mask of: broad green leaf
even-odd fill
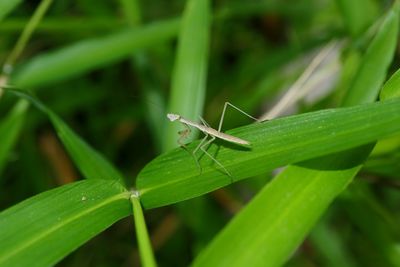
[[[83,41],[53,52],[38,56],[28,63],[10,79],[12,83],[24,88],[29,87],[35,87],[47,84],[51,82],[63,80],[77,76],[99,67],[115,62],[129,56],[134,52],[142,49],[170,39],[175,36],[179,24],[179,20],[170,20],[154,23],[138,28],[123,31],[106,37]]]
[[[324,176],[318,176],[319,170],[312,172],[308,169],[298,166],[291,166],[284,174],[275,179],[258,194],[245,209],[240,212],[228,226],[224,228],[206,249],[196,259],[193,266],[281,266],[287,256],[293,253],[295,248],[287,245],[301,242],[304,231],[308,231],[335,196],[342,191],[349,182],[346,176],[342,176],[347,170],[331,170],[331,177]],[[330,187],[325,186],[326,179],[332,178]],[[338,162],[343,158],[337,158]],[[234,253],[231,257],[229,253]],[[352,158],[344,158],[347,160]]]
[[[141,193],[141,200],[146,208],[165,205],[207,193],[230,183],[232,179],[236,181],[263,173],[277,167],[336,152],[367,143],[400,131],[400,99],[378,103],[361,105],[353,107],[325,110],[287,117],[266,122],[254,124],[228,131],[227,133],[252,142],[252,148],[247,149],[222,142],[215,142],[207,151],[227,168],[234,177],[230,177],[219,168],[212,164],[212,160],[203,156],[200,160],[202,171],[201,175],[193,159],[185,149],[178,148],[157,158],[148,164],[139,174],[137,180],[137,187]],[[195,142],[187,147],[191,152],[199,142]]]
[[[7,162],[7,158],[11,149],[14,145],[16,141],[23,124],[25,116],[25,112],[30,104],[25,100],[21,100],[16,104],[10,112],[0,123],[0,138],[1,142],[0,149],[0,175],[4,167]]]
[[[137,195],[131,195],[131,201],[132,205],[135,224],[136,233],[139,246],[140,253],[142,265],[146,267],[156,266],[156,264],[152,250],[151,243],[146,226],[145,220],[142,208],[139,199]]]
[[[208,266],[213,264],[229,266],[244,264],[252,266],[281,266],[290,257],[314,224],[336,196],[349,184],[360,169],[361,165],[372,149],[374,144],[364,146],[305,162],[298,166],[290,165],[269,184],[242,210],[216,238],[210,245],[195,261],[195,265],[202,266]],[[386,70],[393,55],[393,49],[397,40],[392,34],[397,35],[398,14],[390,11],[380,30],[370,46],[362,64],[350,93],[345,101],[346,105],[351,105],[373,101],[387,72],[381,70]],[[321,135],[334,135],[332,143],[342,138],[334,130]],[[310,141],[317,137],[311,136],[303,137],[293,132],[293,138],[303,138]],[[349,108],[350,110],[364,106],[378,106],[386,103],[376,103]],[[367,122],[358,121],[352,126],[363,128]],[[369,119],[369,109],[363,113],[364,119]],[[312,149],[324,149],[326,146],[315,145]],[[364,133],[358,133],[357,138],[363,138]],[[381,53],[376,57],[371,55],[373,53]],[[252,253],[243,253],[244,248]],[[304,149],[299,153],[305,153],[308,149]],[[229,246],[235,242],[234,248]],[[269,213],[275,215],[270,217]],[[269,164],[266,160],[264,164]],[[359,96],[358,100],[355,96]]]
[[[67,185],[42,193],[24,201],[0,213],[0,265],[9,267],[16,266],[48,266],[53,265],[88,240],[120,219],[130,214],[131,208],[129,200],[130,194],[117,181],[93,180],[86,180]]]
[[[182,20],[181,29],[178,40],[178,46],[172,78],[170,102],[168,110],[173,113],[177,113],[187,118],[196,120],[202,113],[204,103],[206,83],[209,44],[210,5],[208,0],[189,0],[186,5]],[[177,132],[182,129],[182,126],[176,123],[171,123],[167,125],[164,141],[164,151],[167,151],[177,146]]]
[[[2,0],[4,1],[0,1],[0,21],[9,13],[15,8],[23,1],[21,0]]]

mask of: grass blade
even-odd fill
[[[116,180],[123,183],[123,177],[117,169],[107,160],[71,130],[56,114],[49,110],[45,113],[47,113],[60,139],[77,166],[86,179],[93,179]]]
[[[9,92],[26,99],[36,106],[36,107],[47,115],[55,128],[58,135],[63,144],[85,178],[90,179],[115,180],[123,183],[123,177],[117,169],[108,161],[71,130],[58,116],[37,99],[24,91],[11,89],[6,89],[5,92]]]
[[[64,186],[42,193],[20,203],[0,213],[0,266],[51,266],[82,244],[120,219],[130,214],[129,193],[119,184],[114,181],[94,180],[85,180]]]
[[[235,181],[260,174],[277,167],[336,152],[367,143],[400,131],[400,99],[379,103],[360,105],[355,107],[326,110],[297,115],[257,124],[250,125],[232,130],[227,133],[250,141],[254,147],[250,150],[242,149],[225,143],[218,148],[218,143],[212,145],[208,151],[213,155],[218,151],[217,159],[232,173]],[[200,195],[214,190],[230,183],[230,178],[206,157],[201,158],[200,163],[203,168],[201,176],[193,159],[185,150],[178,148],[170,152],[162,155],[151,162],[139,173],[137,180],[137,187],[141,193],[141,200],[146,208],[165,205]],[[199,142],[195,142],[188,146],[189,151],[193,149]]]
[[[154,257],[152,250],[151,243],[146,226],[145,220],[142,208],[139,199],[136,195],[131,195],[131,201],[132,205],[136,231],[139,247],[141,258],[142,264],[146,267],[150,267],[157,266]]]
[[[293,253],[294,247],[287,244],[298,244],[303,238],[303,233],[310,228],[332,200],[334,196],[343,190],[348,182],[348,178],[337,175],[348,171],[334,170],[330,172],[337,177],[316,177],[319,171],[312,172],[302,167],[291,166],[279,179],[275,179],[258,194],[245,209],[240,212],[228,226],[224,228],[207,248],[196,259],[193,266],[281,266],[284,258]],[[326,178],[332,178],[330,187],[325,187]],[[231,231],[237,230],[236,235]],[[321,190],[315,191],[315,187]],[[300,180],[299,174],[303,175]],[[230,256],[232,252],[236,254]]]
[[[9,75],[12,71],[15,63],[20,56],[22,52],[25,48],[29,40],[37,26],[39,24],[52,2],[52,0],[42,0],[36,9],[34,13],[21,34],[18,40],[13,49],[7,58],[4,64],[3,71],[8,72]]]
[[[107,37],[90,40],[86,40],[48,54],[40,55],[24,66],[11,80],[12,83],[24,88],[41,86],[53,82],[63,80],[77,76],[104,65],[109,64],[129,56],[134,52],[167,40],[175,36],[179,24],[179,20],[169,20],[148,25],[138,28],[127,30],[111,35]]]
[[[208,57],[210,14],[209,0],[188,0],[183,17],[181,29],[172,80],[170,103],[168,108],[170,112],[177,113],[190,119],[198,120],[202,113],[205,95],[206,80]],[[182,129],[182,126],[175,123],[169,123],[167,127],[164,142],[164,152],[177,146],[177,132]],[[192,138],[196,136],[192,135]]]
[[[0,123],[0,138],[1,142],[0,149],[0,175],[7,161],[8,156],[10,151],[14,145],[16,141],[23,124],[25,116],[25,112],[29,105],[27,101],[21,99],[14,107],[7,116]]]

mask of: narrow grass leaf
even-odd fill
[[[117,169],[113,165],[69,128],[56,114],[48,110],[47,113],[60,139],[77,166],[86,179],[92,179],[117,180],[121,182],[124,181],[123,177]]]
[[[35,11],[24,28],[24,29],[17,41],[14,47],[6,59],[4,64],[3,71],[8,74],[12,71],[17,60],[27,45],[29,40],[32,35],[48,9],[53,1],[51,0],[41,0]]]
[[[123,183],[124,181],[123,177],[117,169],[99,153],[91,147],[74,132],[52,111],[36,98],[24,91],[9,89],[5,91],[26,99],[36,106],[40,110],[46,114],[49,118],[56,130],[57,134],[75,163],[85,178],[90,179],[115,180]]]
[[[151,247],[151,243],[146,226],[145,220],[142,208],[139,199],[136,195],[132,195],[131,198],[132,205],[136,231],[137,238],[138,242],[142,265],[146,267],[151,267],[156,266],[156,262]]]
[[[269,184],[240,212],[195,261],[195,266],[208,266],[213,264],[220,266],[241,266],[245,265],[258,266],[282,266],[294,252],[311,228],[333,200],[351,181],[361,168],[362,164],[375,144],[368,144],[361,147],[301,163],[297,166],[293,165],[289,166],[282,172]],[[350,93],[344,103],[348,105],[373,101],[377,94],[386,74],[386,70],[393,56],[393,48],[397,39],[390,34],[397,36],[398,13],[390,11],[383,25],[368,50],[356,79]],[[332,143],[342,138],[333,131],[322,135],[334,135]],[[357,121],[353,126],[357,128],[363,128],[367,122]],[[303,137],[293,132],[295,138],[305,138],[305,140],[313,140],[313,136]],[[368,118],[371,110],[367,108],[363,113],[363,117]],[[374,103],[361,106],[378,106],[386,103]],[[359,133],[356,138],[363,138],[363,133]],[[370,53],[379,53],[376,57]],[[305,149],[300,153],[304,153],[309,149]],[[321,147],[317,144],[314,148]],[[231,244],[236,244],[232,248]]]
[[[224,228],[206,249],[196,259],[193,266],[281,266],[288,255],[294,253],[294,248],[287,244],[299,243],[303,238],[303,232],[308,230],[327,207],[333,197],[344,189],[349,180],[340,175],[348,171],[332,170],[332,177],[318,177],[319,170],[312,172],[301,167],[291,166],[279,179],[275,179],[258,194],[234,219],[228,226]],[[325,179],[333,178],[330,187],[325,186]],[[309,175],[299,177],[299,173]],[[320,188],[316,192],[315,188]]]
[[[59,81],[74,77],[88,72],[92,70],[117,61],[129,56],[134,52],[170,39],[175,36],[179,25],[179,20],[174,19],[150,24],[145,26],[127,30],[102,38],[83,41],[53,52],[38,56],[24,66],[12,77],[11,82],[23,88],[30,87],[35,87],[47,84],[51,82]]]
[[[230,171],[235,181],[257,175],[281,166],[362,145],[400,131],[400,99],[378,103],[361,105],[353,107],[325,110],[292,116],[262,123],[254,124],[228,131],[227,133],[249,141],[252,145],[251,150],[222,142],[217,142],[210,146],[209,152]],[[213,164],[212,160],[204,156],[199,160],[203,170],[201,174],[190,154],[183,149],[178,148],[170,152],[162,155],[151,162],[139,173],[137,180],[137,187],[141,193],[141,200],[146,208],[165,205],[201,195],[221,187],[230,183],[232,178],[217,166]],[[188,146],[188,150],[193,150],[199,142],[195,142]]]
[[[168,108],[170,112],[179,114],[189,119],[197,120],[202,113],[203,109],[205,94],[207,70],[209,43],[210,7],[209,0],[189,0],[187,2],[183,16],[178,42],[178,46],[172,80],[170,102]],[[164,142],[164,152],[177,146],[177,132],[183,127],[175,123],[170,123],[167,127]]]
[[[0,174],[7,162],[10,151],[13,147],[16,141],[23,124],[25,116],[25,112],[30,104],[25,100],[21,100],[16,104],[10,112],[0,123],[0,138],[1,142],[0,149]],[[2,176],[0,175],[0,179]]]
[[[18,266],[48,266],[53,265],[88,240],[131,212],[129,199],[130,195],[120,184],[114,181],[94,180],[86,180],[67,185],[42,193],[24,201],[0,213],[0,265],[9,267]]]

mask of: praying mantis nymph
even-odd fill
[[[183,124],[186,128],[185,130],[179,132],[180,136],[178,142],[181,146],[185,148],[185,146],[181,141],[188,136],[191,131],[190,127],[196,128],[205,134],[205,136],[194,150],[192,153],[200,170],[202,170],[196,158],[195,153],[200,149],[209,157],[219,166],[223,169],[228,176],[232,177],[229,171],[217,160],[211,155],[207,151],[207,146],[209,145],[217,138],[227,141],[231,143],[237,144],[245,146],[251,146],[251,143],[248,141],[225,133],[221,132],[223,122],[226,109],[228,105],[249,117],[257,121],[260,121],[228,102],[225,102],[223,110],[219,124],[218,130],[215,129],[209,126],[206,121],[200,118],[202,124],[195,122],[185,118],[180,115],[172,113],[167,114],[168,119],[172,122],[174,121],[178,121]],[[212,139],[207,140],[210,135]]]

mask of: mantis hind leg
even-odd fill
[[[194,149],[192,153],[191,153],[193,157],[194,158],[198,168],[199,168],[200,174],[201,176],[202,172],[202,168],[200,164],[198,159],[195,154],[197,152],[199,148],[201,148],[204,143],[207,139],[208,138],[208,134],[206,134],[204,138],[201,141],[198,146]]]
[[[233,108],[250,118],[254,120],[259,122],[260,120],[250,115],[244,111],[230,103],[231,102],[225,102],[223,110],[221,116],[218,128],[218,131],[221,132],[222,126],[223,123],[226,110],[227,107],[229,106]]]
[[[200,146],[200,149],[211,159],[219,166],[223,169],[226,174],[230,177],[230,182],[233,183],[233,177],[227,169],[217,160],[210,154],[205,150],[207,150],[207,146],[213,142],[216,138],[213,136],[212,138]]]

